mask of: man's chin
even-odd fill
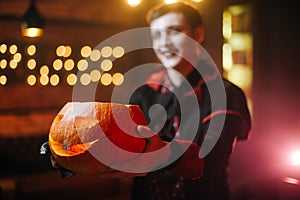
[[[172,69],[176,68],[179,64],[181,62],[162,62],[163,66],[167,69]]]

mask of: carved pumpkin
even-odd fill
[[[144,150],[146,142],[136,134],[135,129],[136,125],[146,125],[146,120],[140,108],[136,105],[126,105],[114,103],[98,102],[69,102],[61,109],[53,121],[49,133],[49,146],[52,154],[56,162],[61,166],[76,173],[87,174],[99,174],[116,171],[108,166],[113,163],[126,161],[137,156]]]

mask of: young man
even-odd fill
[[[153,132],[145,127],[138,127],[138,132],[142,135],[153,135],[157,132],[161,140],[149,138],[150,146],[154,144],[161,147],[163,142],[176,141],[177,146],[188,139],[194,143],[178,160],[167,167],[151,172],[143,177],[135,177],[133,186],[132,199],[186,199],[225,200],[230,199],[230,193],[227,181],[227,170],[230,156],[235,140],[240,139],[247,140],[251,125],[250,117],[244,94],[241,89],[221,77],[204,51],[200,46],[204,39],[204,31],[201,16],[195,8],[187,4],[181,2],[172,4],[167,4],[151,9],[146,17],[150,26],[154,52],[163,65],[162,69],[150,75],[147,84],[137,89],[131,98],[131,103],[140,105],[146,116]],[[160,117],[159,113],[154,117],[149,114],[151,106],[161,104],[167,113],[166,118]],[[198,156],[197,147],[204,148],[211,143],[212,149],[204,156],[204,170],[202,175],[202,166]],[[222,116],[224,123],[218,135],[217,129],[220,124],[213,121],[218,119],[222,120]],[[162,161],[169,158],[175,150],[171,147],[170,154],[161,155]],[[190,93],[193,91],[198,103],[193,105]],[[225,109],[221,106],[223,99],[221,94],[224,88],[225,102]],[[211,93],[220,94],[220,98],[212,98]],[[195,136],[192,132],[195,123],[197,127]],[[199,109],[200,115],[194,114]],[[190,84],[191,88],[185,86]]]
[[[201,16],[196,9],[185,3],[180,2],[172,4],[166,4],[155,8],[149,11],[147,19],[150,26],[154,52],[163,65],[162,69],[150,75],[146,84],[137,89],[131,97],[130,103],[139,105],[144,112],[150,127],[138,126],[136,130],[139,134],[147,139],[147,143],[144,153],[130,162],[127,166],[137,169],[138,174],[132,173],[117,172],[107,176],[134,176],[132,195],[132,200],[151,199],[162,199],[166,200],[181,199],[228,200],[230,196],[227,180],[227,167],[235,139],[247,139],[251,126],[250,117],[246,102],[245,96],[241,89],[221,77],[217,69],[205,51],[200,45],[204,39],[204,31]],[[153,106],[159,104],[164,108],[164,112],[153,112]],[[73,173],[60,168],[64,176],[71,176]],[[122,169],[122,163],[118,164],[114,168]],[[58,167],[53,159],[52,165]]]

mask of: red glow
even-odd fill
[[[289,177],[287,177],[283,178],[283,180],[284,182],[296,185],[300,185],[300,181],[297,179]]]
[[[294,166],[300,166],[300,151],[296,151],[294,152],[293,153],[291,159],[293,167]]]

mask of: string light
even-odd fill
[[[90,46],[84,46],[83,48],[82,46],[81,52],[81,56],[86,58],[86,57],[90,56],[92,50]]]
[[[112,54],[112,48],[110,46],[106,46],[102,48],[101,51],[101,55],[106,58],[111,56]]]
[[[90,59],[93,61],[98,61],[100,59],[101,55],[100,51],[96,49],[92,51],[90,55]]]
[[[29,75],[27,78],[27,83],[31,86],[35,85],[36,83],[36,77],[33,75]]]
[[[108,71],[112,69],[113,64],[111,60],[107,59],[106,59],[102,61],[101,64],[101,69],[104,71]]]
[[[0,78],[0,83],[1,85],[5,85],[7,82],[7,77],[5,75],[1,75]]]
[[[124,52],[124,48],[120,46],[118,46],[114,48],[112,53],[115,58],[119,58],[123,56],[125,51]]]
[[[69,74],[67,77],[67,83],[72,86],[76,84],[77,80],[77,76],[74,74]]]
[[[106,86],[110,85],[112,81],[112,77],[111,74],[107,73],[105,73],[101,76],[101,80],[100,80],[102,84]]]
[[[55,49],[55,56],[60,57],[53,60],[50,68],[46,65],[38,66],[36,58],[31,57],[37,54],[37,48],[35,44],[29,44],[19,50],[17,44],[6,45],[8,44],[0,44],[0,53],[5,54],[11,58],[11,61],[4,58],[0,60],[0,69],[5,69],[8,67],[15,70],[21,62],[24,55],[27,59],[24,66],[32,73],[25,78],[27,85],[33,86],[37,84],[37,82],[44,86],[48,85],[57,86],[62,82],[60,77],[65,77],[66,83],[71,86],[75,85],[78,81],[82,85],[88,85],[92,82],[98,83],[107,86],[111,84],[120,85],[124,82],[124,75],[121,73],[112,74],[107,72],[111,70],[113,66],[113,61],[108,57],[119,58],[123,57],[126,50],[121,46],[105,46],[100,49],[96,49],[92,50],[91,46],[86,45],[81,48],[79,54],[82,58],[77,61],[77,67],[74,73],[63,75],[66,73],[73,71],[75,66],[75,60],[71,59],[65,59],[72,54],[72,47],[68,45],[58,45]],[[95,62],[99,62],[100,68],[88,71],[90,63],[89,63],[87,58]],[[1,85],[7,84],[7,77],[5,74],[1,76]],[[86,72],[77,77],[76,70]],[[60,71],[56,74],[51,74],[51,70]],[[36,70],[40,76],[34,74]],[[103,57],[106,59],[99,60]],[[103,71],[107,73],[102,74]]]
[[[28,45],[27,51],[28,55],[33,56],[36,52],[36,46],[34,45],[30,45],[29,47]]]

